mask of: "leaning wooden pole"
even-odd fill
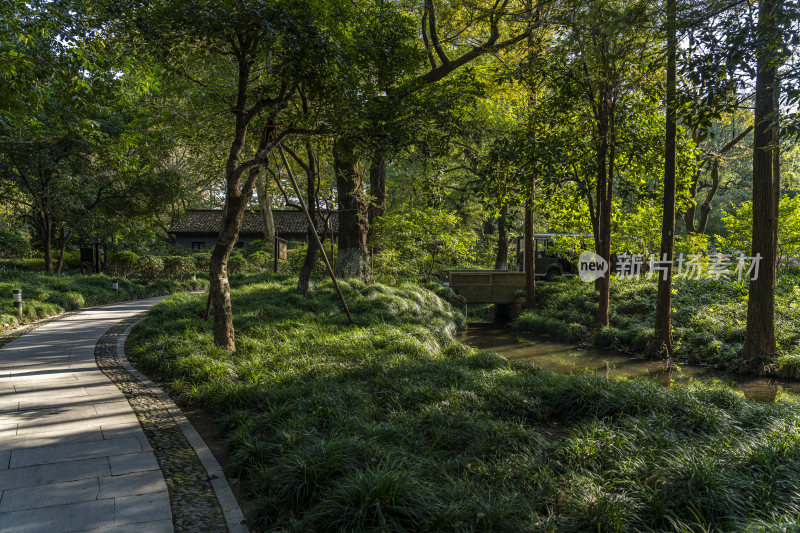
[[[308,223],[326,266],[335,288],[342,303],[346,314],[350,323],[354,323],[350,312],[333,270],[328,259],[316,229],[316,225],[313,220],[304,201],[296,180],[281,145],[277,145],[282,160],[289,176],[294,190],[299,200],[299,202],[306,216]]]

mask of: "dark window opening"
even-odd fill
[[[193,241],[191,245],[191,249],[194,250],[198,250],[205,249],[205,241]]]

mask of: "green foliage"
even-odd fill
[[[18,258],[20,259],[4,260],[0,261],[0,267],[12,270],[16,270],[38,272],[43,272],[45,269],[44,260],[40,258]]]
[[[752,218],[752,201],[747,201],[727,211],[722,217],[727,233],[727,237],[717,235],[717,240],[721,249],[739,251],[749,256],[751,250]],[[779,206],[778,243],[778,254],[784,258],[800,258],[800,196],[781,198]]]
[[[203,288],[207,283],[201,280],[178,282],[163,280],[147,285],[125,279],[119,279],[119,294],[114,292],[112,286],[112,278],[104,274],[96,275],[58,275],[30,272],[0,270],[0,296],[6,295],[0,303],[0,329],[16,325],[18,321],[17,310],[13,307],[11,296],[13,289],[23,289],[23,322],[45,318],[66,311],[124,300],[129,300]]]
[[[199,271],[204,272],[208,272],[210,268],[210,262],[212,251],[210,250],[200,250],[192,253],[192,258],[195,264],[195,268]]]
[[[141,257],[137,267],[140,280],[145,283],[149,283],[156,280],[164,272],[164,262],[162,258],[158,256],[149,255],[147,256]]]
[[[269,267],[272,260],[272,255],[264,250],[259,250],[250,254],[247,259],[251,266],[256,270],[262,270]]]
[[[675,253],[677,254],[681,253],[685,256],[694,255],[705,255],[709,252],[710,236],[703,234],[691,234],[687,235],[676,235],[675,242]]]
[[[191,273],[195,271],[195,264],[192,258],[183,256],[169,256],[163,258],[163,275],[166,279],[173,280],[180,280],[188,278]]]
[[[136,273],[140,269],[141,258],[135,253],[128,251],[122,251],[109,254],[108,261],[108,270],[110,274],[127,279]]]
[[[390,212],[380,218],[375,233],[375,244],[379,250],[378,256],[374,258],[374,270],[376,275],[390,279],[418,279],[427,280],[446,269],[458,267],[463,268],[474,265],[479,261],[475,247],[476,235],[464,226],[458,216],[454,213],[432,208],[419,208],[411,206],[404,207]]]
[[[129,355],[139,364],[169,381],[187,403],[214,408],[230,450],[230,467],[240,476],[252,523],[265,530],[330,531],[453,531],[674,531],[677,524],[714,524],[723,531],[745,531],[752,521],[792,520],[800,503],[800,406],[781,396],[775,405],[750,402],[721,386],[680,385],[667,389],[649,381],[607,381],[591,374],[558,375],[460,345],[450,337],[456,315],[432,293],[406,284],[395,288],[344,282],[343,291],[355,310],[356,327],[348,327],[329,282],[315,286],[307,299],[295,295],[293,278],[262,274],[233,280],[233,304],[237,309],[238,350],[233,355],[212,347],[210,325],[202,321],[203,296],[178,295],[159,304],[131,334]],[[567,283],[558,283],[565,292],[578,292]]]
[[[48,298],[48,303],[53,303],[65,310],[77,309],[79,308],[86,307],[86,300],[83,294],[77,291],[71,291],[64,293],[52,293]]]
[[[234,251],[229,258],[227,266],[228,268],[228,273],[234,275],[241,274],[245,272],[249,269],[249,265],[247,259],[240,253]]]
[[[31,253],[31,246],[27,239],[22,236],[18,231],[2,228],[0,228],[0,257],[7,258],[18,258],[25,257]]]

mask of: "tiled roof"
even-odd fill
[[[222,210],[189,210],[185,217],[171,227],[168,233],[175,234],[217,234],[221,226]],[[278,235],[287,234],[302,234],[306,232],[307,224],[305,214],[298,210],[273,210],[273,217]],[[256,234],[263,235],[264,230],[263,221],[259,212],[246,211],[244,217],[240,231],[241,235]],[[337,213],[333,212],[332,217],[334,231],[338,231],[338,220]],[[318,213],[317,217],[320,221],[321,226],[323,219]]]

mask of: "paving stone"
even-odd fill
[[[152,470],[159,470],[159,465],[155,455],[151,452],[143,452],[109,457],[109,461],[112,475],[120,475],[134,472],[138,472]]]
[[[58,408],[71,405],[76,406],[102,403],[105,402],[116,402],[119,398],[119,392],[117,388],[108,389],[98,394],[91,395],[87,394],[75,397],[57,398],[52,398],[46,401],[43,400],[35,402],[31,401],[19,402],[18,410],[22,411]]]
[[[97,497],[100,499],[125,496],[146,494],[167,491],[167,487],[164,481],[163,476],[160,470],[153,470],[99,478],[99,492]]]
[[[111,471],[106,457],[81,460],[0,470],[0,490],[5,490],[68,481],[111,475]]]
[[[131,496],[119,497],[115,498],[114,521],[115,526],[136,523],[146,521],[152,521],[166,519],[171,519],[171,512],[169,494],[165,491],[156,493]]]
[[[21,412],[17,411],[4,414],[0,418],[0,423],[17,423],[20,428],[37,427],[64,424],[72,422],[80,422],[85,423],[97,414],[93,404],[88,405],[68,406],[37,410],[28,410]]]
[[[121,525],[117,525],[110,527],[105,527],[81,531],[75,533],[172,533],[174,530],[172,520],[167,519],[165,520],[152,521]]]
[[[17,449],[12,450],[10,467],[15,468],[33,465],[55,463],[80,459],[118,455],[137,452],[141,451],[140,441],[134,437],[128,438],[53,445],[35,448]]]
[[[0,450],[10,450],[16,448],[32,448],[60,444],[64,444],[76,442],[84,442],[96,440],[103,440],[103,434],[100,428],[75,428],[70,431],[54,432],[44,432],[40,434],[12,435],[0,437]]]
[[[127,414],[131,412],[131,407],[127,400],[123,400],[104,402],[99,402],[94,404],[95,411],[100,415],[106,416],[111,415]]]
[[[154,451],[140,425],[133,427],[128,424],[101,426],[102,435],[104,439],[111,439],[133,437],[138,438],[142,447],[141,451],[148,452]]]
[[[46,507],[86,501],[92,501],[98,498],[99,485],[98,478],[87,478],[87,479],[5,490],[0,501],[0,513],[4,512]]]
[[[73,417],[65,416],[61,421],[57,417],[52,421],[24,421],[19,423],[17,430],[17,434],[33,434],[51,431],[62,431],[77,428],[84,428],[127,423],[132,424],[138,423],[134,413],[127,413],[129,414],[98,416],[100,415],[89,415],[84,419],[77,419]]]
[[[99,527],[113,527],[114,508],[115,504],[114,499],[106,499],[19,511],[0,514],[0,521],[3,533],[63,533],[79,531]]]
[[[84,311],[55,321],[35,325],[24,335],[0,336],[0,531],[73,532],[77,531],[156,533],[160,531],[227,531],[226,521],[207,474],[190,444],[158,396],[126,371],[116,356],[117,338],[153,300]]]

